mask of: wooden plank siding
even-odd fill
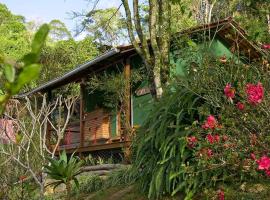
[[[98,142],[105,142],[109,140],[110,138],[110,127],[109,123],[110,121],[110,117],[108,112],[104,111],[104,109],[96,109],[96,110],[89,113],[85,113],[85,125],[84,129],[85,137],[85,142],[91,142],[94,144],[96,144]]]

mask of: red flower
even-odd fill
[[[189,147],[192,148],[196,145],[197,141],[197,138],[195,136],[191,136],[187,138],[188,144]]]
[[[233,99],[235,96],[235,89],[231,87],[231,84],[227,84],[224,89],[225,96],[229,99]]]
[[[205,129],[214,129],[217,125],[217,121],[213,115],[209,115],[207,118],[206,122],[202,125],[202,128]]]
[[[252,160],[256,160],[256,157],[254,153],[251,153],[250,156]]]
[[[218,195],[218,199],[221,200],[225,200],[225,195],[223,190],[219,190]]]
[[[207,149],[207,155],[208,157],[212,157],[213,155],[213,153],[211,149]]]
[[[264,94],[264,89],[261,83],[259,82],[257,85],[248,83],[246,87],[246,91],[248,98],[248,102],[251,104],[256,105],[262,102],[262,101]]]
[[[206,138],[210,144],[213,144],[215,141],[215,139],[213,135],[212,134],[208,134],[206,137]]]
[[[218,135],[214,135],[215,142],[219,143],[218,142],[220,141],[220,136]]]
[[[270,49],[270,44],[264,44],[263,46],[262,44],[262,49],[267,49],[265,50]]]
[[[243,103],[239,102],[236,104],[236,107],[240,110],[244,110],[245,106]]]
[[[270,168],[270,158],[268,156],[264,156],[262,157],[258,160],[257,161],[258,166],[259,164],[258,169],[261,170],[269,170]]]
[[[211,134],[207,134],[206,138],[210,144],[212,144],[216,142],[218,143],[220,140],[220,136],[218,135],[214,135],[214,136]]]

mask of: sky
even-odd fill
[[[71,20],[69,14],[71,11],[75,11],[79,12],[85,10],[91,10],[93,6],[93,3],[90,3],[86,0],[0,0],[0,3],[4,3],[10,9],[12,13],[24,16],[28,22],[34,20],[40,22],[49,22],[54,19],[58,19],[65,23],[69,30],[72,31],[76,28],[76,20]],[[102,8],[117,7],[121,4],[121,0],[100,0],[98,4],[97,3],[97,8]],[[89,2],[94,2],[94,0]]]

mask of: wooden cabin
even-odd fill
[[[56,79],[50,81],[20,96],[27,96],[39,93],[47,93],[48,97],[52,99],[54,95],[58,95],[53,91],[70,83],[75,83],[80,84],[80,99],[78,103],[78,120],[71,121],[66,131],[65,137],[59,149],[64,149],[68,152],[89,152],[118,149],[119,150],[130,145],[131,141],[125,136],[118,111],[109,112],[98,106],[98,104],[101,99],[102,94],[89,94],[86,85],[87,79],[93,74],[101,73],[107,70],[112,70],[121,67],[120,71],[124,73],[128,79],[132,75],[132,70],[142,66],[142,62],[132,45],[120,46],[109,51],[99,56],[94,59],[79,66],[71,71]],[[185,35],[194,40],[198,45],[204,45],[197,40],[198,36],[210,36],[212,40],[210,46],[211,51],[216,57],[227,56],[232,56],[232,52],[237,48],[245,57],[255,59],[261,57],[261,51],[259,47],[247,40],[245,32],[230,18],[215,23],[199,26],[176,34],[175,38]],[[135,128],[141,125],[147,116],[148,111],[151,109],[152,99],[147,81],[143,81],[138,87],[133,90],[129,90],[128,98],[127,117],[132,127]],[[184,75],[184,61],[178,53],[177,49],[172,48],[171,52],[172,56],[171,62],[174,67],[174,73]]]

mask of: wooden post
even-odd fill
[[[124,73],[126,81],[126,96],[124,104],[126,117],[127,127],[123,127],[126,128],[131,128],[131,82],[130,84],[131,78],[131,73],[130,58],[127,58],[125,61]],[[130,130],[126,130],[124,131],[128,131]]]
[[[132,131],[131,122],[131,71],[130,58],[127,58],[125,61],[124,72],[126,83],[126,92],[124,101],[125,117],[124,143],[124,156],[125,162],[130,163],[131,151],[129,147],[126,142],[131,139],[129,137]]]
[[[83,78],[82,81],[80,85],[80,147],[83,147],[84,145],[84,141],[85,137],[84,133],[85,121],[84,119],[85,115],[84,117],[85,101],[84,97],[85,87],[85,81]]]

